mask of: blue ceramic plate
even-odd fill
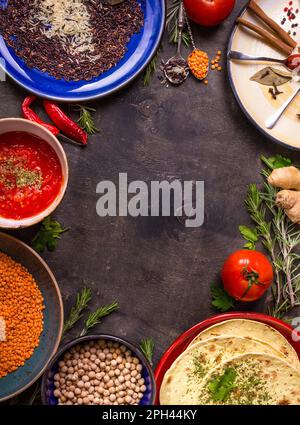
[[[41,393],[43,405],[57,405],[58,403],[57,399],[53,394],[55,389],[54,384],[54,376],[58,370],[58,363],[67,351],[74,346],[89,341],[93,341],[102,339],[119,343],[121,345],[125,345],[140,361],[143,367],[142,372],[142,376],[145,380],[145,384],[147,388],[141,401],[140,400],[140,405],[153,405],[156,395],[156,386],[154,376],[150,364],[141,351],[133,344],[121,338],[114,336],[102,334],[97,335],[90,335],[78,338],[68,343],[60,350],[52,360],[47,370],[43,376]]]
[[[25,362],[24,366],[9,374],[5,377],[0,379],[0,402],[10,398],[22,392],[36,381],[42,374],[50,360],[57,350],[62,335],[63,319],[63,305],[59,289],[56,280],[45,262],[29,247],[22,242],[4,233],[0,233],[0,250],[10,256],[16,261],[25,266],[34,277],[43,295],[45,308],[44,313],[44,327],[43,332],[40,338],[40,344],[35,350],[31,358]]]
[[[96,78],[90,81],[67,82],[64,80],[57,80],[53,77],[36,69],[29,69],[22,60],[18,58],[12,49],[6,45],[4,39],[0,36],[0,65],[13,80],[27,90],[39,96],[46,98],[64,102],[72,102],[87,101],[106,96],[122,88],[128,84],[141,73],[151,60],[159,46],[164,29],[165,17],[166,9],[165,4],[165,0],[139,0],[142,6],[145,18],[144,26],[140,33],[133,35],[127,46],[128,50],[126,54],[119,63],[115,67]],[[0,0],[0,11],[8,0]]]

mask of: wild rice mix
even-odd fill
[[[43,72],[46,72],[57,79],[64,79],[68,81],[90,80],[115,66],[123,57],[127,50],[126,45],[134,34],[141,31],[144,21],[144,16],[140,3],[136,0],[126,0],[121,4],[113,6],[101,0],[9,0],[7,8],[0,12],[0,31],[8,45],[12,47],[18,56],[23,59],[29,68],[36,68]]]

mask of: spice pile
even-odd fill
[[[0,343],[0,379],[9,373],[14,371],[19,367],[24,365],[25,361],[31,357],[35,348],[38,346],[40,335],[43,329],[43,297],[34,279],[24,267],[3,253],[0,253],[0,316],[5,320],[6,330],[6,340]]]
[[[299,13],[299,9],[296,4],[295,6],[293,1],[289,1],[287,6],[285,6],[283,12],[284,12],[284,16],[281,21],[281,26],[286,27],[288,26],[288,34],[295,36],[297,35],[297,29],[299,25],[299,23],[295,21]]]
[[[142,377],[142,366],[138,358],[133,356],[132,352],[125,346],[111,341],[99,340],[75,346],[65,353],[64,358],[59,363],[59,369],[57,373],[54,377],[54,386],[55,384],[54,396],[58,398],[59,404],[76,405],[134,405],[139,404],[144,395],[146,388],[145,381]]]
[[[137,0],[128,0],[118,5],[113,6],[102,2],[92,2],[88,0],[62,0],[58,2],[54,0],[29,0],[20,4],[20,0],[10,0],[6,9],[0,15],[0,23],[1,33],[8,45],[12,47],[18,56],[23,59],[29,68],[35,68],[48,73],[55,78],[69,81],[88,80],[97,77],[117,64],[126,53],[126,46],[133,34],[139,32],[143,25],[144,18],[142,9]]]

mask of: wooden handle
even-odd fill
[[[297,45],[297,42],[276,22],[266,14],[254,0],[251,0],[248,6],[251,11],[256,15],[265,23],[278,34],[278,35],[283,41],[294,49]]]
[[[238,22],[242,25],[250,29],[260,35],[273,46],[282,51],[288,56],[290,56],[294,49],[289,45],[285,43],[281,40],[277,38],[273,35],[264,29],[242,18],[238,18],[237,21]]]

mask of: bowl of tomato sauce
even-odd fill
[[[28,227],[41,221],[55,210],[62,200],[66,190],[68,181],[68,165],[65,153],[57,138],[46,129],[38,124],[20,118],[0,119],[0,228],[11,228],[9,229]]]

